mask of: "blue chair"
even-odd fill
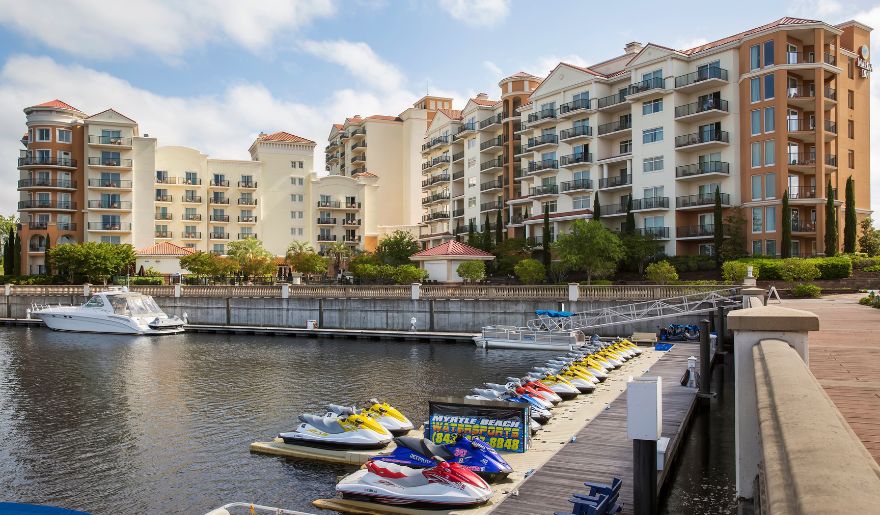
[[[569,513],[557,512],[553,515],[606,515],[609,513],[607,509],[609,497],[605,496],[597,496],[595,500],[587,501],[576,494],[568,501],[574,504],[573,512]]]
[[[566,514],[559,512],[554,515],[612,515],[622,511],[622,506],[618,503],[619,495],[622,484],[622,480],[618,478],[612,478],[612,482],[610,485],[599,483],[587,482],[583,483],[590,489],[588,494],[584,494],[574,493],[569,501],[574,504],[573,512]]]

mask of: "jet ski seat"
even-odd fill
[[[345,431],[338,421],[337,417],[324,417],[308,414],[303,414],[298,417],[301,421],[312,426],[321,431],[332,434],[342,433]]]
[[[395,464],[383,462],[367,461],[366,466],[368,471],[380,477],[385,478],[400,486],[407,487],[416,487],[428,484],[428,480],[423,474],[421,469],[414,469],[400,466]]]
[[[341,416],[346,416],[358,413],[354,407],[338,405],[334,404],[328,404],[327,406],[328,410]]]
[[[411,437],[398,437],[394,439],[396,444],[414,451],[428,458],[432,458],[436,456],[448,461],[454,458],[453,454],[444,447],[435,444],[429,440],[423,438]]]

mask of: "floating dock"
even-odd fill
[[[293,458],[306,459],[341,464],[362,465],[372,457],[380,453],[389,452],[395,448],[393,443],[381,450],[339,450],[298,445],[287,444],[280,438],[276,438],[269,442],[255,442],[250,445],[250,452]]]

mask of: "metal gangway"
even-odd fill
[[[683,296],[646,301],[590,310],[574,313],[570,316],[554,316],[544,315],[527,322],[527,327],[534,331],[564,331],[579,330],[588,335],[595,329],[643,321],[703,314],[714,312],[720,307],[738,307],[742,305],[741,287],[734,287],[697,293]]]

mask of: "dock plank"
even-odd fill
[[[604,411],[578,433],[576,441],[567,443],[560,451],[520,486],[517,495],[508,497],[491,512],[500,515],[537,514],[571,511],[572,505],[567,501],[573,492],[585,492],[584,481],[609,483],[612,477],[619,477],[624,480],[620,495],[624,514],[631,514],[633,501],[632,480],[632,441],[627,437],[626,424],[627,412],[626,395],[621,395]],[[687,365],[687,357],[699,351],[694,344],[678,343],[644,374],[663,377],[663,410],[662,433],[671,440],[667,452],[667,464],[677,448],[696,400],[696,390],[680,386],[679,381]],[[666,476],[662,474],[659,478],[661,485]]]

